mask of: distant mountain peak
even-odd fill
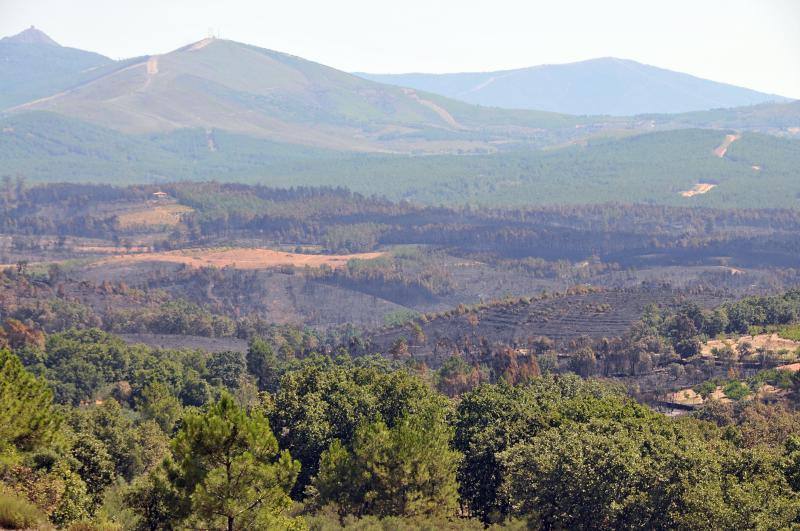
[[[13,36],[3,38],[2,41],[9,42],[13,42],[29,44],[45,44],[57,46],[61,46],[57,42],[52,39],[45,33],[31,25],[30,27]]]
[[[600,57],[571,63],[539,65],[523,68],[490,72],[465,72],[449,74],[374,74],[356,73],[362,78],[427,92],[487,107],[537,110],[576,115],[599,115],[628,116],[642,114],[678,113],[745,106],[774,102],[788,102],[787,98],[713,81],[619,57]]]

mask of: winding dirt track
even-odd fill
[[[448,111],[434,102],[422,98],[412,89],[403,88],[403,92],[417,102],[433,110],[442,120],[455,129],[467,129],[459,123]]]
[[[728,134],[720,145],[713,151],[714,155],[720,158],[724,157],[728,149],[733,142],[741,138],[741,134]]]

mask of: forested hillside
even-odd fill
[[[0,157],[5,175],[26,177],[31,183],[44,181],[142,183],[212,179],[279,186],[346,186],[354,191],[429,204],[527,205],[576,204],[616,201],[695,206],[732,207],[796,207],[800,186],[795,174],[800,161],[800,141],[747,132],[731,144],[723,158],[714,154],[728,132],[695,129],[666,131],[615,138],[600,138],[548,150],[514,148],[492,155],[441,155],[420,157],[403,155],[353,154],[272,142],[219,131],[189,130],[153,136],[132,136],[48,113],[31,113],[11,116],[0,121]],[[709,192],[688,197],[682,196],[699,183],[715,185]]]

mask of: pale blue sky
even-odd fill
[[[348,71],[389,72],[449,72],[506,69],[546,63],[561,63],[605,56],[621,57],[759,90],[800,98],[800,0],[560,0],[556,1],[512,0],[475,1],[471,0],[216,0],[0,0],[0,35],[15,34],[33,23],[63,45],[96,51],[117,58],[165,52],[205,37],[211,28],[222,37],[283,51]]]

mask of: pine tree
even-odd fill
[[[7,350],[0,350],[0,451],[11,446],[23,451],[31,450],[50,441],[58,429],[60,421],[54,410],[52,399],[52,393],[44,381],[27,372],[17,356]]]
[[[405,416],[391,429],[381,420],[359,426],[350,450],[339,441],[334,441],[321,458],[320,469],[315,485],[322,503],[336,503],[343,514],[387,516],[446,516],[455,514],[458,501],[456,473],[460,457],[459,453],[450,449],[451,430],[445,421],[443,408],[433,402],[417,413]]]
[[[300,468],[299,462],[293,460],[287,451],[280,452],[277,441],[270,429],[267,419],[259,411],[247,412],[236,404],[233,398],[226,393],[204,413],[190,413],[185,416],[181,428],[172,443],[174,462],[170,467],[170,475],[174,486],[188,501],[193,522],[200,526],[216,527],[221,524],[228,530],[278,527],[290,529],[301,524],[282,514],[292,502],[287,494],[296,481]]]

